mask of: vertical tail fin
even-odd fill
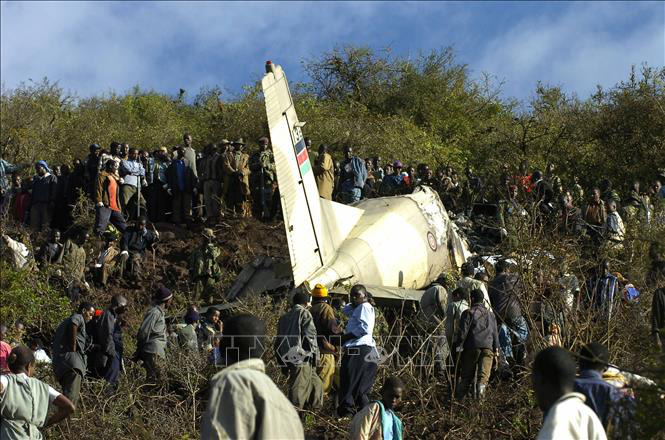
[[[324,232],[318,191],[313,170],[303,138],[300,123],[297,117],[288,86],[287,80],[281,67],[268,63],[267,72],[262,81],[268,122],[275,161],[283,215],[295,285],[300,285],[310,275],[325,264],[324,248]]]

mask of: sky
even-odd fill
[[[538,80],[584,97],[594,92],[598,83],[607,88],[628,77],[631,65],[665,66],[665,2],[295,2],[30,2],[0,1],[0,73],[3,86],[10,89],[23,82],[46,77],[81,97],[129,90],[134,86],[175,95],[181,87],[191,98],[203,87],[220,86],[227,97],[233,97],[262,76],[266,59],[282,65],[291,82],[308,80],[302,62],[343,45],[368,46],[378,50],[389,46],[395,55],[414,56],[452,45],[458,62],[466,64],[476,79],[486,72],[502,83],[502,96],[526,100],[532,96]]]

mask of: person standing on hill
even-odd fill
[[[121,161],[120,166],[120,175],[124,181],[121,187],[121,205],[123,210],[129,219],[135,219],[140,215],[145,215],[145,200],[142,194],[139,192],[141,187],[144,192],[147,191],[147,185],[144,184],[146,172],[138,156],[138,150],[135,148],[131,148],[128,153],[128,158]],[[137,216],[137,206],[139,206],[140,212]]]
[[[188,162],[188,167],[191,171],[196,179],[198,179],[197,158],[196,150],[193,148],[192,143],[193,140],[191,135],[188,133],[183,134],[183,156]]]
[[[182,148],[175,149],[175,156],[166,170],[166,175],[168,186],[168,192],[172,197],[172,222],[181,225],[185,222],[192,223],[192,202],[197,186],[197,178],[194,173],[190,162]]]
[[[265,137],[261,137],[258,141],[259,151],[251,156],[249,160],[250,178],[251,187],[253,198],[253,205],[254,215],[261,220],[266,220],[272,217],[273,209],[272,203],[273,199],[273,185],[276,180],[276,172],[274,159],[272,151],[269,145],[269,138]]]
[[[162,377],[159,362],[166,357],[166,348],[167,342],[165,312],[172,302],[173,295],[170,290],[165,287],[160,287],[153,296],[153,305],[146,313],[137,334],[137,344],[136,353],[134,359],[141,360],[146,373],[146,378],[149,383],[156,384],[160,384]]]
[[[62,322],[56,330],[52,348],[53,362],[53,371],[63,390],[63,394],[76,405],[80,396],[81,384],[87,370],[87,353],[93,339],[87,334],[86,325],[93,317],[95,310],[92,304],[88,302],[82,302],[76,312]]]
[[[17,439],[43,439],[39,429],[48,427],[61,421],[71,416],[75,410],[74,403],[44,382],[32,377],[34,374],[36,361],[33,352],[27,347],[22,345],[13,349],[9,356],[8,363],[12,374],[0,375],[0,414],[2,422],[0,424],[0,438],[4,440]],[[51,406],[57,409],[49,416]]]
[[[289,400],[297,407],[301,409],[306,407],[317,408],[321,406],[323,394],[321,380],[317,375],[314,367],[318,359],[318,349],[316,329],[311,314],[307,308],[310,296],[304,292],[298,292],[293,296],[293,308],[278,320],[277,335],[275,342],[275,351],[284,372],[288,375],[289,393]]]
[[[375,320],[375,313],[373,305],[369,301],[369,295],[364,285],[356,284],[350,291],[351,304],[347,304],[342,311],[349,318],[345,333],[341,338],[344,349],[341,365],[340,378],[339,405],[337,409],[339,417],[347,417],[355,414],[355,410],[365,407],[369,401],[368,395],[373,385],[378,367],[378,355],[373,335]]]
[[[335,311],[328,301],[328,291],[326,287],[318,283],[312,291],[313,301],[313,305],[311,309],[312,318],[316,329],[318,346],[320,354],[319,366],[317,369],[317,373],[321,379],[324,396],[328,394],[331,390],[336,368],[336,359],[338,355],[338,348],[334,339],[338,339],[342,332],[335,314]]]
[[[103,312],[95,329],[95,333],[93,336],[95,343],[99,345],[99,350],[95,359],[95,369],[98,375],[102,377],[111,385],[117,386],[118,380],[122,366],[123,352],[123,332],[120,320],[127,308],[128,301],[123,295],[117,294],[111,298],[110,306]]]
[[[195,283],[195,301],[201,298],[208,303],[214,298],[216,284],[221,280],[222,274],[222,270],[216,260],[221,254],[221,251],[214,243],[215,236],[213,230],[209,228],[204,228],[203,235],[205,242],[190,255],[189,269],[190,281]]]
[[[33,230],[40,231],[44,228],[48,228],[50,224],[54,212],[57,193],[57,177],[51,173],[46,161],[40,160],[35,165],[36,174],[33,178],[29,188],[32,192],[30,200],[30,225]]]
[[[342,199],[343,203],[349,204],[359,201],[362,195],[362,190],[365,185],[367,177],[367,170],[364,161],[357,156],[353,156],[353,150],[351,146],[344,147],[344,160],[340,165],[339,184],[338,192]]]
[[[120,188],[118,172],[118,166],[116,161],[109,159],[104,166],[104,170],[99,175],[97,181],[95,201],[96,205],[95,234],[100,237],[104,234],[109,222],[121,233],[126,229],[125,219],[121,211],[120,194]]]
[[[329,154],[327,145],[321,145],[319,148],[319,154],[314,169],[316,181],[320,197],[328,200],[332,200],[332,194],[335,182],[334,169],[334,162],[331,155]]]
[[[479,376],[475,392],[477,398],[483,397],[491,372],[492,364],[499,351],[499,339],[495,315],[484,306],[484,293],[478,289],[472,289],[471,294],[471,308],[462,313],[459,334],[459,338],[455,344],[457,350],[462,352],[461,357],[461,381],[456,394],[459,399],[465,396],[476,375]]]

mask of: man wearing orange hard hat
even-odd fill
[[[328,291],[326,287],[317,283],[312,291],[312,304],[311,312],[317,332],[317,340],[320,353],[320,362],[316,372],[322,380],[324,396],[328,394],[332,386],[333,379],[335,372],[336,359],[335,357],[338,353],[338,349],[333,343],[333,339],[342,333],[333,308],[329,303],[328,296]]]

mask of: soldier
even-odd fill
[[[213,299],[215,284],[220,281],[222,273],[221,269],[216,260],[221,253],[220,249],[213,243],[214,237],[213,229],[208,228],[204,228],[203,233],[205,240],[204,244],[193,252],[190,257],[189,270],[190,279],[195,283],[195,300],[202,296],[207,303]]]
[[[63,274],[65,278],[66,286],[66,290],[72,301],[78,301],[81,291],[89,289],[89,285],[85,279],[86,257],[86,253],[83,247],[89,235],[86,229],[80,226],[74,228],[69,238],[65,242],[63,247],[62,256]]]
[[[251,156],[249,162],[249,166],[251,173],[250,178],[253,200],[254,215],[259,219],[264,220],[272,217],[272,211],[273,185],[275,181],[275,166],[273,154],[269,146],[269,139],[266,137],[261,137],[258,141],[259,151]]]
[[[223,179],[221,199],[223,204],[227,207],[230,207],[229,198],[229,186],[230,186],[232,177],[236,170],[234,169],[232,165],[234,161],[235,147],[233,143],[229,142],[221,155],[222,171]],[[221,141],[223,145],[225,140]]]
[[[312,141],[310,138],[306,137],[303,140],[305,144],[310,162],[314,165],[318,160],[319,153],[315,150],[312,149]]]
[[[221,170],[218,166],[220,161],[220,155],[215,144],[208,144],[203,151],[205,155],[201,163],[201,167],[199,170],[199,176],[202,182],[205,210],[207,219],[210,224],[215,224],[221,212],[220,204],[221,178]]]
[[[248,217],[251,213],[249,203],[250,190],[249,183],[249,157],[243,150],[246,144],[242,138],[233,142],[234,151],[227,153],[224,157],[225,183],[229,206],[233,207],[234,214],[237,210],[241,212],[242,217]]]

